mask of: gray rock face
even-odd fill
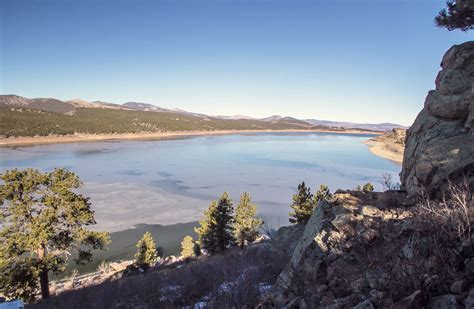
[[[390,305],[391,300],[385,291],[387,273],[380,267],[387,259],[378,255],[383,248],[385,240],[396,248],[395,252],[399,252],[409,237],[404,234],[400,236],[403,220],[412,215],[405,209],[395,209],[385,210],[380,208],[386,198],[385,193],[366,194],[353,191],[339,191],[334,194],[332,199],[320,201],[314,210],[294,251],[288,264],[278,277],[275,287],[275,295],[274,299],[277,307],[290,308],[296,301],[301,309],[303,301],[310,308],[381,308]],[[377,262],[371,259],[371,266],[367,267],[365,251],[368,247],[377,253]],[[386,252],[387,256],[395,256],[391,253]],[[374,253],[366,253],[374,258]]]
[[[294,225],[282,227],[278,230],[272,239],[273,243],[275,248],[276,247],[281,251],[286,253],[290,258],[295,248],[302,236],[304,231],[304,226],[300,225]]]
[[[429,303],[428,306],[429,309],[460,309],[464,307],[458,302],[458,301],[455,295],[447,294],[449,295],[445,295],[433,298]]]
[[[420,290],[417,290],[410,295],[406,297],[400,301],[390,307],[390,309],[413,309],[422,308],[423,306],[423,302],[424,302],[422,294]]]
[[[465,300],[465,304],[466,308],[474,308],[474,286],[470,291],[466,299]]]
[[[423,109],[419,114],[411,128],[407,132],[406,145],[401,175],[402,188],[407,190],[410,195],[419,195],[423,190],[430,195],[436,195],[442,193],[449,180],[455,181],[462,177],[466,177],[474,188],[474,40],[463,44],[452,46],[444,56],[441,65],[442,69],[436,79],[436,89],[429,92]]]

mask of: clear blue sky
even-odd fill
[[[1,0],[0,4],[1,32],[1,65],[0,93],[33,97],[78,98],[119,103],[130,101],[148,102],[163,107],[176,107],[209,114],[241,114],[260,117],[276,114],[298,117],[365,122],[394,122],[410,125],[423,105],[427,91],[433,88],[441,57],[451,45],[474,39],[472,33],[452,32],[434,27],[433,18],[444,5],[444,0],[333,0],[329,1],[271,0],[223,0],[115,1]]]

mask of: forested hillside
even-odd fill
[[[72,115],[23,108],[0,107],[0,135],[4,137],[23,136],[67,135],[77,133],[100,134],[147,133],[168,131],[209,130],[274,130],[297,129],[329,129],[324,127],[310,127],[297,124],[281,122],[273,123],[247,119],[231,120],[210,117],[206,118],[165,112],[156,113],[111,109],[85,108],[77,108]]]

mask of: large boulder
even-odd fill
[[[449,181],[456,181],[463,177],[467,178],[471,186],[474,186],[474,40],[463,44],[452,46],[443,57],[441,65],[442,69],[436,79],[436,89],[429,92],[423,109],[419,114],[411,128],[407,131],[405,152],[400,176],[403,188],[412,196],[419,195],[424,192],[430,195],[438,195],[442,193]]]

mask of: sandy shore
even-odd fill
[[[380,134],[379,132],[356,130],[337,131],[325,130],[217,130],[215,131],[179,131],[167,132],[127,134],[104,134],[100,135],[92,134],[80,134],[61,136],[20,137],[0,138],[0,146],[21,146],[43,144],[71,143],[74,142],[92,142],[116,140],[150,140],[171,139],[175,139],[198,136],[225,135],[247,133],[245,134],[258,133],[280,133],[284,132],[291,133],[305,132],[309,133],[314,132],[326,133],[353,134]]]
[[[375,155],[388,159],[397,163],[401,165],[403,160],[404,149],[405,147],[400,143],[399,143],[388,134],[384,134],[368,140],[363,142],[369,147],[369,151]]]

